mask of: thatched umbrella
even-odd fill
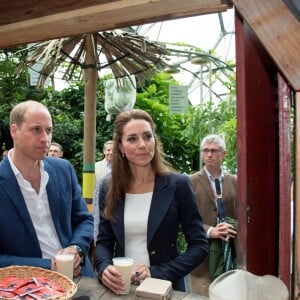
[[[137,82],[142,83],[148,78],[154,75],[158,70],[163,69],[168,65],[165,60],[168,53],[165,47],[155,42],[152,42],[143,37],[136,34],[123,31],[107,31],[105,32],[92,33],[47,41],[38,43],[28,49],[27,55],[19,66],[19,70],[26,66],[32,67],[35,63],[39,62],[43,63],[38,83],[38,87],[43,86],[46,79],[55,72],[56,72],[63,62],[70,62],[64,74],[63,79],[71,79],[80,67],[82,77],[85,83],[85,97],[84,143],[83,168],[83,196],[89,204],[92,199],[94,184],[94,173],[96,130],[96,89],[99,70],[109,67],[114,75],[116,79],[131,75],[135,75]]]

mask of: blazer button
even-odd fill
[[[173,242],[171,245],[171,247],[172,249],[175,245]]]
[[[156,254],[156,251],[151,251],[150,254],[152,256]]]

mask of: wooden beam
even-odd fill
[[[79,34],[113,29],[159,21],[198,15],[225,11],[232,6],[231,1],[217,0],[190,0],[186,1],[178,0],[121,0],[119,1],[111,1],[92,6],[53,14],[40,17],[23,21],[6,24],[0,26],[0,47],[5,47],[32,42],[51,39]],[[39,0],[36,5],[40,2]]]
[[[32,0],[15,0],[13,1],[0,1],[0,25],[3,25],[37,18],[52,15],[57,13],[79,9],[91,6],[98,5],[100,1],[98,0],[86,0],[82,1],[66,0],[61,1],[61,0],[42,1]],[[101,0],[102,4],[109,2],[118,1],[120,0]]]
[[[300,24],[296,18],[282,0],[274,0],[270,1],[262,0],[233,0],[234,6],[247,22],[271,56],[286,79],[292,86],[294,90],[299,91],[300,89],[300,61],[297,55],[300,51]]]

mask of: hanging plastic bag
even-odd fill
[[[105,109],[107,113],[106,120],[110,121],[112,116],[117,114],[122,111],[129,110],[133,108],[136,100],[136,81],[134,75],[130,75],[130,76],[118,79],[119,80],[113,79],[109,79],[105,81]]]

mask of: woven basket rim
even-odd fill
[[[14,276],[24,278],[35,276],[43,276],[47,278],[56,283],[60,284],[65,291],[62,295],[54,297],[48,298],[45,300],[64,300],[71,299],[73,295],[77,292],[77,285],[70,279],[66,276],[62,274],[55,271],[50,270],[38,267],[18,265],[14,265],[12,266],[0,268],[0,279],[9,276]],[[12,298],[5,298],[7,300],[14,299]],[[4,298],[0,297],[0,299],[4,299]]]

